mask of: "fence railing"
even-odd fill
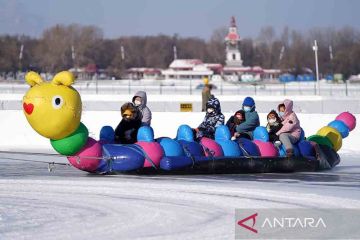
[[[213,86],[212,93],[216,95],[293,95],[310,95],[333,96],[343,96],[360,97],[360,84],[336,83],[321,82],[319,85],[320,89],[318,90],[315,82],[270,83],[261,82],[255,83],[234,83],[222,81],[212,82]],[[140,90],[146,91],[150,94],[171,95],[192,95],[200,94],[203,88],[202,80],[79,80],[73,85],[79,92],[85,94],[127,94],[131,95]],[[30,87],[22,81],[13,81],[4,81],[0,82],[0,93],[23,93]]]

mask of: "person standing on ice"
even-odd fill
[[[286,153],[288,157],[292,157],[294,154],[293,144],[294,144],[299,141],[301,134],[301,130],[300,123],[295,112],[293,112],[293,101],[288,99],[285,99],[283,103],[284,107],[284,111],[281,117],[283,121],[282,122],[282,128],[275,134],[280,137],[279,138],[281,142],[284,146],[286,150]],[[279,112],[280,110],[280,106],[282,106],[280,103],[279,108]]]
[[[202,123],[195,129],[196,133],[196,138],[206,137],[209,138],[214,139],[215,131],[218,126],[223,125],[224,125],[225,118],[223,114],[221,112],[221,108],[220,103],[218,99],[214,97],[213,97],[208,100],[208,101],[206,105],[206,114],[204,119]]]
[[[253,131],[254,131],[256,127],[260,126],[260,123],[258,113],[257,113],[254,99],[250,97],[246,97],[243,102],[242,108],[245,112],[245,122],[242,123],[236,127],[236,132],[234,135],[235,138],[242,137],[250,139],[252,139],[253,135]]]
[[[132,99],[133,104],[139,109],[142,115],[142,126],[151,126],[152,114],[150,110],[147,106],[147,95],[145,91],[138,91],[134,96]]]
[[[202,112],[205,112],[206,110],[206,105],[208,101],[213,95],[211,93],[212,85],[207,83],[204,86],[203,90],[202,91]]]

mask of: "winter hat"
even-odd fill
[[[214,109],[216,113],[220,113],[221,111],[220,103],[218,99],[214,97],[212,98],[210,98],[207,103],[206,106],[206,108],[212,108]]]
[[[253,106],[255,106],[255,102],[253,98],[251,97],[246,97],[243,102],[243,106],[255,107]]]

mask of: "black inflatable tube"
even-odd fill
[[[193,165],[174,170],[165,170],[150,168],[142,168],[134,171],[126,172],[128,174],[178,174],[182,175],[189,174],[232,174],[237,173],[241,174],[252,173],[263,173],[284,172],[307,171],[317,171],[330,169],[336,166],[340,161],[339,155],[335,151],[328,147],[319,145],[317,149],[317,158],[311,157],[295,157],[291,158],[283,157],[226,157],[214,158],[207,161],[196,161]]]

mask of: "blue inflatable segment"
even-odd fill
[[[216,128],[215,135],[215,139],[216,141],[229,140],[231,139],[231,134],[229,128],[225,125],[220,125],[220,126]]]
[[[183,125],[179,126],[176,139],[178,140],[182,140],[191,142],[194,141],[194,135],[193,131],[191,127],[187,125]]]
[[[231,134],[227,126],[226,125],[222,125],[218,127],[215,132],[215,140],[222,148],[224,155],[225,156],[234,157],[241,156],[243,155],[241,150],[239,146],[236,142],[230,140],[231,136]]]
[[[308,159],[315,160],[316,158],[316,153],[313,145],[308,141],[300,141],[297,145],[300,153],[302,156],[307,158]]]
[[[193,160],[189,157],[183,156],[174,156],[172,157],[164,157],[160,162],[160,168],[164,170],[171,170],[180,169],[185,167],[190,166],[193,164]]]
[[[305,140],[305,133],[303,129],[304,128],[301,128],[301,132],[300,136],[299,141]]]
[[[109,161],[109,171],[129,171],[138,169],[143,167],[145,159],[143,154],[137,145],[130,145],[108,144],[103,144],[103,155],[104,159],[113,158]]]
[[[152,142],[154,142],[154,132],[152,128],[148,126],[143,126],[139,128],[137,136],[137,141]]]
[[[165,138],[161,138],[157,139],[157,141],[162,147],[164,151],[165,156],[171,157],[174,156],[185,156],[184,150],[183,149],[179,142],[176,141],[170,138],[164,137]]]
[[[98,167],[96,171],[98,173],[102,174],[109,173],[110,171],[110,165],[109,167],[108,161],[105,160],[101,160],[99,163]]]
[[[237,143],[243,147],[240,147],[243,153],[243,149],[247,152],[242,155],[246,156],[247,154],[251,156],[260,156],[260,152],[257,145],[250,140],[245,138],[240,138],[236,140]]]
[[[336,130],[341,134],[342,138],[346,138],[349,134],[349,129],[342,121],[338,120],[335,120],[331,122],[327,125],[329,126],[336,129]]]
[[[279,148],[279,156],[281,157],[285,157],[286,155],[286,150],[284,146],[285,145],[281,145]],[[293,144],[294,154],[294,156],[298,157],[299,155],[300,157],[300,152],[298,146]]]
[[[100,131],[100,133],[99,140],[109,144],[114,143],[114,139],[115,133],[114,129],[110,126],[103,126]]]
[[[224,156],[233,157],[243,156],[243,154],[239,146],[236,142],[229,140],[225,141],[221,141],[217,142],[221,147],[223,151],[224,155]]]
[[[202,146],[198,143],[194,141],[189,141],[179,140],[178,142],[180,143],[184,151],[186,156],[190,157],[194,157],[203,156],[205,155]]]
[[[269,140],[269,135],[267,130],[266,127],[260,126],[258,126],[258,128],[257,126],[253,132],[253,138],[254,140],[258,140],[264,142],[268,142]]]

